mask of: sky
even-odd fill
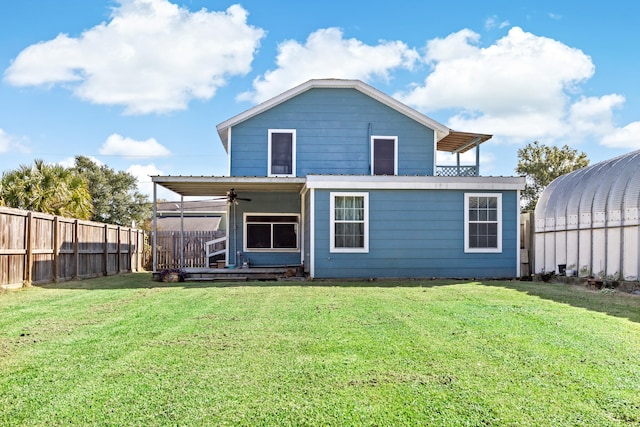
[[[514,176],[518,149],[534,141],[560,147],[566,145],[586,153],[593,164],[640,148],[640,56],[638,52],[640,2],[611,0],[603,4],[573,0],[509,1],[451,0],[447,2],[397,0],[337,1],[246,0],[238,3],[215,0],[0,0],[0,173],[33,164],[34,159],[71,166],[76,155],[87,156],[118,171],[127,171],[138,178],[140,192],[152,195],[152,175],[227,175],[227,157],[216,131],[216,125],[292,87],[313,78],[359,79],[452,129],[494,135],[480,148],[482,176]],[[452,159],[441,154],[438,164],[452,163]],[[475,154],[470,152],[469,164],[475,163]]]

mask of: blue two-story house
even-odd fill
[[[479,175],[479,146],[492,135],[456,132],[358,80],[323,79],[308,81],[219,124],[217,130],[228,156],[229,176],[156,176],[153,181],[184,196],[225,196],[229,199],[227,216],[226,265],[247,263],[251,266],[302,266],[310,278],[454,277],[461,278],[517,277],[519,273],[519,195],[524,186],[523,177],[484,177]],[[457,154],[458,164],[444,167],[436,166],[436,150]],[[460,154],[473,149],[477,152],[475,165],[460,165]]]

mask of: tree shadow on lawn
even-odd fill
[[[479,283],[486,286],[501,287],[515,290],[550,301],[590,310],[617,317],[624,318],[636,323],[640,323],[640,296],[625,292],[613,291],[609,289],[597,290],[591,290],[584,285],[574,284],[519,281],[487,281]]]

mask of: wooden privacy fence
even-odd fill
[[[186,231],[181,235],[180,231],[163,231],[157,231],[157,267],[159,270],[164,269],[185,267],[188,268],[194,267],[205,268],[209,268],[209,260],[207,259],[206,242],[226,235],[226,231]],[[183,261],[181,266],[181,257],[182,255]]]
[[[40,213],[0,207],[0,287],[11,287],[109,275],[142,270],[145,235],[143,231],[114,225],[67,218]]]

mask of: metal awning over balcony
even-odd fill
[[[448,135],[437,142],[437,150],[452,153],[463,153],[471,149],[492,138],[492,135],[463,132],[460,132],[451,130]]]

